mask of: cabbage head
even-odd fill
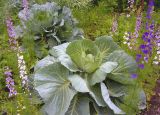
[[[35,65],[34,70],[34,86],[44,101],[44,105],[41,109],[49,115],[114,115],[118,114],[127,115],[131,114],[135,115],[140,109],[144,109],[146,105],[146,98],[144,93],[142,89],[138,83],[136,79],[131,78],[131,74],[135,74],[137,70],[137,65],[133,58],[126,53],[115,43],[111,37],[107,36],[102,36],[92,41],[87,39],[77,40],[59,45],[54,47],[50,51],[50,55],[41,60]]]

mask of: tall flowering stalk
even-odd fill
[[[139,32],[141,28],[142,18],[141,13],[137,16],[135,29],[134,33],[128,33],[128,39],[127,44],[129,48],[130,49],[135,50],[138,48],[135,48],[136,42],[137,44],[137,39],[139,36]],[[125,36],[125,38],[126,38],[126,37]]]
[[[6,77],[6,86],[9,90],[9,97],[16,96],[17,94],[17,90],[16,92],[14,80],[12,77],[13,77],[11,70],[10,71],[9,67],[6,67],[6,69],[4,73]]]
[[[23,56],[22,51],[20,47],[18,47],[18,51],[17,55],[18,59],[18,65],[20,77],[22,81],[22,87],[25,87],[23,88],[28,89],[28,78],[26,68],[26,64]]]
[[[11,18],[8,17],[6,20],[6,23],[8,35],[10,39],[9,40],[9,44],[12,50],[13,48],[14,51],[17,50],[17,44],[18,44],[15,38],[16,36],[15,27],[14,29],[13,23],[11,19]]]
[[[22,52],[20,47],[19,46],[19,45],[16,39],[15,40],[16,34],[15,29],[13,25],[13,23],[11,19],[12,18],[7,18],[6,22],[8,33],[9,39],[9,43],[10,45],[12,50],[13,50],[17,53],[18,63],[19,72],[22,83],[22,86],[28,89],[28,78],[27,74],[26,67]]]
[[[153,11],[154,5],[154,0],[150,0],[148,6],[147,14],[146,18],[148,19],[146,23],[146,30],[148,31],[144,32],[143,36],[142,34],[142,39],[144,43],[140,45],[139,49],[141,50],[142,54],[137,54],[136,59],[136,60],[139,64],[139,68],[143,69],[144,67],[144,62],[147,63],[148,63],[149,59],[152,55],[153,50],[154,34],[154,22],[150,23],[149,23],[151,20],[151,15]]]
[[[151,14],[153,13],[154,5],[154,0],[149,0],[147,12],[147,19],[151,20],[149,19],[151,19]]]
[[[142,14],[141,13],[137,16],[136,23],[135,32],[133,34],[134,38],[138,38],[139,36],[139,32],[141,28],[142,18]]]

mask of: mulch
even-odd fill
[[[160,115],[160,79],[158,79],[157,82],[157,84],[154,90],[154,96],[153,94],[149,102],[149,108],[143,111],[141,115]]]

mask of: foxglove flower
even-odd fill
[[[17,90],[16,92],[14,80],[12,77],[13,77],[10,69],[8,68],[10,67],[7,67],[4,73],[6,77],[6,86],[9,90],[9,97],[11,97],[17,95]]]

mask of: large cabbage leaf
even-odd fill
[[[34,71],[36,71],[47,66],[56,62],[56,59],[52,56],[49,55],[47,56],[41,60],[37,62],[35,66],[34,67]]]
[[[68,110],[70,103],[72,99],[76,93],[76,92],[72,87],[71,89],[70,83],[67,79],[68,74],[69,76],[69,71],[63,66],[59,63],[55,63],[50,65],[49,65],[44,68],[37,70],[34,76],[34,84],[35,88],[43,99],[45,103],[44,108],[44,109],[48,114],[49,115],[64,115],[67,110]]]
[[[83,95],[78,94],[76,95],[75,95],[72,101],[68,110],[65,115],[90,115],[89,102],[89,101],[88,97],[84,97]]]
[[[101,89],[102,95],[106,103],[109,107],[109,108],[113,110],[115,114],[126,114],[112,102],[110,98],[108,90],[104,83],[101,83]]]
[[[104,81],[107,75],[107,73],[109,73],[114,69],[116,68],[118,64],[116,63],[118,62],[106,62],[100,66],[99,69],[96,70],[90,78],[90,82],[89,80],[91,86],[92,85],[96,85],[94,84],[99,83],[103,81]]]
[[[85,93],[89,93],[91,96],[96,102],[99,106],[104,106],[102,107],[106,106],[106,105],[103,99],[101,94],[100,87],[97,85],[96,85],[92,87],[89,86],[88,80],[81,77],[81,76],[74,74],[76,75],[70,75],[68,78],[70,81],[73,87],[79,92]]]
[[[111,79],[120,83],[125,84],[134,84],[135,82],[135,80],[129,76],[131,76],[131,74],[136,73],[137,69],[137,65],[134,59],[123,51],[121,50],[118,51],[115,51],[109,55],[106,59],[106,61],[110,61],[117,62],[118,64],[118,65],[112,72],[107,75],[107,78],[110,79]]]

